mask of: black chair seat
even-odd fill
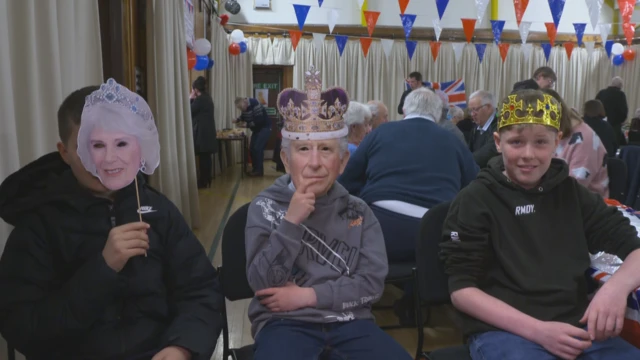
[[[464,345],[460,346],[440,349],[431,352],[427,357],[431,360],[472,360],[468,346]]]
[[[402,279],[411,279],[413,276],[413,270],[416,266],[414,262],[408,262],[406,263],[390,263],[389,266],[388,274],[386,278],[386,282],[390,282]]]
[[[234,360],[252,360],[253,358],[253,345],[248,345],[241,348],[233,349],[231,350],[232,356]]]

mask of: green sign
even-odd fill
[[[277,83],[254,83],[254,89],[271,89],[278,90],[279,88],[279,84]]]
[[[277,115],[277,111],[276,108],[268,107],[267,109],[266,107],[267,114],[270,116],[275,116]]]

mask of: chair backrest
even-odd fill
[[[627,167],[624,161],[618,158],[610,157],[607,160],[607,166],[609,181],[609,198],[619,201],[620,203],[624,203],[626,201],[627,183],[628,182],[627,175]]]
[[[627,188],[626,199],[623,204],[637,209],[640,204],[640,146],[629,145],[623,147],[621,151],[621,157],[627,167]]]
[[[443,230],[443,225],[449,210],[450,202],[444,202],[433,207],[426,212],[422,219],[416,249],[416,260],[418,289],[421,299],[431,304],[437,304],[450,302],[447,277],[444,271],[444,265],[440,258],[440,244],[443,240],[442,232]]]
[[[223,293],[226,298],[231,301],[252,298],[254,294],[247,281],[246,268],[245,231],[247,218],[247,214],[250,203],[246,203],[230,216],[224,228],[221,247],[222,253],[221,284]]]

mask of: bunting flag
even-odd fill
[[[589,14],[590,20],[591,25],[594,31],[596,30],[598,23],[602,7],[603,7],[604,0],[585,0],[587,5]]]
[[[400,16],[405,34],[405,38],[408,39],[410,36],[414,23],[416,19],[417,15],[411,14],[402,14]]]
[[[319,6],[320,7],[322,7],[323,3],[324,0],[318,0]]]
[[[554,23],[550,23],[549,22],[545,23],[545,24],[550,42],[551,46],[554,46],[557,33],[557,29]]]
[[[289,34],[291,39],[292,46],[294,51],[296,50],[297,46],[302,35],[302,31],[296,30],[289,30]]]
[[[623,31],[624,32],[627,42],[628,46],[631,46],[634,37],[635,29],[635,23],[624,23],[623,25],[622,23]]]
[[[566,0],[548,0],[549,5],[554,23],[557,29],[558,26],[563,12]]]
[[[513,0],[514,4],[515,12],[517,23],[518,26],[520,26],[522,19],[523,16],[528,6],[529,2],[529,0]]]
[[[330,9],[329,13],[328,14],[328,22],[329,32],[331,35],[337,22],[339,17],[339,12],[335,9]]]
[[[543,43],[539,45],[542,47],[545,57],[545,58],[548,63],[552,45],[549,43]]]
[[[477,55],[480,63],[482,63],[484,56],[486,48],[486,44],[474,44],[476,49]]]
[[[499,44],[498,44],[500,55],[502,59],[503,63],[504,63],[508,54],[509,48],[510,48],[510,44],[508,43],[501,43]]]
[[[410,60],[412,60],[417,44],[417,42],[415,41],[411,41],[407,40],[405,41],[408,54]]]
[[[440,36],[442,31],[442,27],[440,23],[440,20],[436,18],[434,18],[433,20],[434,34],[435,32],[436,41],[439,41]]]
[[[298,24],[300,30],[303,30],[304,25],[306,21],[307,16],[311,6],[307,5],[293,4],[294,9],[296,16]]]
[[[364,11],[364,15],[367,23],[367,27],[369,35],[370,38],[372,35],[380,15],[380,12],[376,11]]]
[[[435,0],[439,16],[440,21],[441,20],[445,11],[448,5],[449,1],[450,0]]]
[[[388,59],[390,55],[395,41],[392,39],[380,39],[381,42],[383,50],[387,58]]]
[[[475,28],[476,20],[477,19],[468,19],[462,18],[464,19],[461,19],[465,36],[468,44],[469,44],[472,40]]]
[[[435,62],[438,56],[441,45],[441,42],[437,41],[430,41],[430,44],[431,52],[434,62]]]
[[[593,41],[586,41],[585,43],[584,41],[585,48],[587,51],[587,56],[589,57],[593,54],[595,47],[595,42]]]
[[[322,51],[324,47],[324,42],[327,34],[313,33],[313,41],[316,51],[317,52],[318,52]]]
[[[370,37],[366,38],[364,37],[359,38],[360,42],[364,57],[366,58],[368,54],[369,49],[372,42],[372,38]]]
[[[608,58],[612,57],[611,56],[612,47],[614,43],[614,41],[612,40],[607,40],[605,43],[605,48]]]
[[[342,56],[344,50],[348,39],[348,36],[344,35],[335,35],[335,40],[338,47],[340,57],[341,56]]]
[[[465,43],[453,43],[451,44],[454,52],[454,55],[456,62],[459,62],[462,57],[462,52],[464,49]]]
[[[599,27],[601,37],[601,41],[604,43],[607,41],[609,33],[610,33],[612,24],[600,24]]]
[[[565,48],[568,59],[569,60],[571,59],[571,55],[573,50],[575,46],[575,44],[571,42],[567,42],[563,44],[564,48]]]
[[[577,38],[577,42],[578,46],[581,46],[583,42],[583,37],[586,27],[586,23],[573,23]]]
[[[411,0],[398,0],[399,5],[400,9],[400,14],[404,15],[405,12],[408,5],[410,1]]]
[[[505,21],[503,20],[490,20],[495,43],[497,44],[500,42],[501,36],[502,33],[505,25]]]
[[[532,22],[521,22],[519,26],[519,30],[522,42],[524,44],[526,43],[530,30],[530,28],[532,24]]]
[[[478,23],[482,23],[487,7],[489,3],[489,0],[475,0],[477,12],[477,16],[476,18]]]
[[[361,25],[364,27],[368,26],[367,25],[366,19],[363,12],[368,10],[368,0],[358,0],[361,12]]]
[[[527,61],[528,61],[530,57],[533,47],[533,45],[531,44],[522,44],[521,47],[521,51],[524,56],[526,62]]]
[[[362,9],[364,5],[365,0],[357,0],[359,7],[360,8]]]
[[[622,21],[623,24],[629,23],[633,14],[636,1],[637,0],[618,0],[618,3]]]

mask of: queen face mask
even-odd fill
[[[81,118],[81,124],[78,134],[78,155],[85,169],[99,179],[106,188],[113,191],[124,188],[133,182],[139,171],[149,175],[153,174],[160,162],[160,150],[158,133],[152,113],[147,103],[139,95],[110,79],[105,84],[86,98],[85,104]]]

